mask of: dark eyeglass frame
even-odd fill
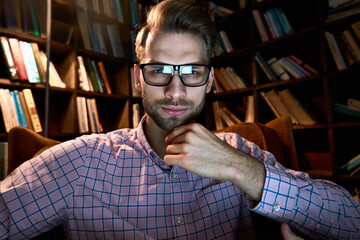
[[[139,65],[142,72],[145,83],[152,86],[161,87],[168,86],[171,82],[174,76],[176,70],[177,72],[178,70],[178,74],[181,81],[184,86],[189,87],[199,87],[205,85],[208,81],[211,69],[211,65],[201,64],[195,64],[175,65],[168,64],[154,63],[147,63],[145,64],[141,64]],[[144,68],[150,65],[156,65],[167,66],[172,67],[172,73],[168,83],[160,85],[149,83],[146,79],[145,75]],[[183,66],[203,66],[208,68],[208,73],[204,82],[200,85],[193,86],[191,85],[187,85],[183,80],[181,72],[179,71],[181,67],[185,67]]]

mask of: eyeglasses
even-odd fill
[[[205,85],[208,80],[211,67],[212,66],[200,64],[182,65],[175,66],[177,65],[162,64],[154,63],[149,63],[145,64],[140,64],[140,68],[141,68],[144,80],[147,84],[154,86],[165,86],[169,85],[174,76],[174,72],[178,70],[179,77],[183,85],[189,87],[197,87]]]

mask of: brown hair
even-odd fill
[[[137,36],[135,44],[136,46],[136,51],[139,62],[144,58],[146,41],[150,32],[180,33],[189,33],[197,36],[204,41],[208,57],[210,62],[216,40],[216,31],[214,25],[204,11],[194,3],[188,0],[166,0],[156,5],[148,14],[147,20],[139,32]]]

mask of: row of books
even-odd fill
[[[222,67],[218,68],[215,68],[214,72],[215,76],[214,83],[214,93],[217,93],[225,91],[230,91],[245,88],[249,85],[246,79],[238,74],[232,67]]]
[[[227,31],[222,30],[218,32],[217,36],[217,40],[216,45],[214,49],[214,54],[215,56],[219,56],[225,53],[229,53],[234,51],[234,49],[233,45],[230,40],[226,32]]]
[[[282,8],[275,7],[277,8],[271,8],[265,11],[260,11],[257,9],[252,10],[252,14],[254,18],[257,29],[259,33],[260,37],[263,42],[292,33],[293,29],[286,16]]]
[[[288,80],[294,78],[301,78],[318,74],[318,71],[293,54],[279,58],[273,57],[266,61],[260,52],[256,52],[255,57],[256,62],[257,62],[270,81]]]
[[[353,23],[348,27],[344,30],[338,33],[333,33],[329,31],[325,31],[325,36],[332,56],[336,66],[338,70],[342,70],[347,68],[355,64],[360,63],[360,21],[358,21]]]
[[[41,37],[46,37],[46,20],[47,2],[42,0],[4,0],[3,11],[4,11],[1,15],[5,15],[5,27],[12,30],[21,31],[25,33]],[[52,40],[62,42],[68,44],[70,43],[74,33],[74,27],[72,24],[53,18],[51,24],[52,29],[51,34]]]
[[[235,111],[228,107],[225,103],[220,101],[216,101],[212,102],[212,106],[216,130],[220,130],[226,127],[231,126],[238,123],[245,122],[254,122],[254,100],[253,95],[249,95],[244,97],[243,102],[238,106],[240,107],[235,107]]]
[[[344,104],[336,102],[334,104],[334,111],[351,116],[360,117],[360,100],[358,99],[352,98],[348,98],[346,102],[346,104]]]
[[[77,6],[81,8],[83,10],[89,12],[93,12],[107,16],[109,18],[115,19],[119,22],[124,23],[124,17],[122,8],[120,0],[94,0],[90,1],[82,0],[76,0],[76,2]]]
[[[89,17],[87,12],[83,11],[79,11],[77,15],[78,22],[82,40],[83,46],[85,49],[93,51],[120,58],[125,56],[122,42],[117,24],[107,24],[95,21]]]
[[[100,122],[97,105],[96,104],[96,100],[93,98],[86,98],[78,95],[77,100],[77,110],[78,116],[79,132],[82,133],[90,133],[88,132],[98,133],[103,131],[102,126]]]
[[[340,172],[344,174],[348,174],[352,176],[356,176],[355,175],[359,176],[360,174],[360,153],[353,157],[348,161],[340,167]]]
[[[23,82],[38,83],[44,83],[46,80],[46,76],[47,58],[45,53],[40,50],[37,43],[31,43],[24,41],[20,41],[15,38],[8,38],[4,36],[0,37],[1,42],[1,46],[2,54],[1,55],[4,60],[8,74],[9,79],[14,80],[19,80]],[[66,86],[64,82],[61,79],[55,67],[51,61],[50,63],[50,78],[49,80],[50,86],[65,88]]]
[[[360,1],[358,0],[328,0],[328,7],[329,5],[328,12],[328,16],[327,21],[331,21],[339,19],[356,14],[360,12]]]
[[[24,89],[20,91],[17,90],[11,91],[8,89],[0,89],[0,105],[2,117],[6,132],[9,132],[12,127],[20,126],[34,130],[36,132],[41,132],[42,129],[39,117],[37,111],[35,102],[32,93],[31,89]]]
[[[81,56],[77,56],[78,66],[79,88],[86,91],[91,91],[110,94],[112,93],[109,82],[104,65],[102,61],[96,61],[92,59],[88,58],[84,58]]]
[[[285,89],[277,91],[272,89],[268,91],[261,91],[260,94],[264,100],[276,117],[281,117],[279,116],[287,115],[291,117],[293,124],[310,125],[316,124],[317,122],[309,112],[298,99],[293,95],[289,89]]]

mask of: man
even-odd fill
[[[34,237],[40,232],[62,224],[67,232],[67,237],[74,239],[157,239],[185,238],[194,239],[251,239],[255,237],[250,210],[288,224],[293,228],[312,238],[335,238],[354,239],[359,238],[359,205],[346,190],[330,182],[310,180],[305,174],[286,169],[276,162],[272,154],[262,151],[258,147],[235,134],[228,133],[215,136],[201,125],[193,123],[193,119],[199,114],[204,104],[205,94],[210,91],[214,76],[213,69],[209,66],[216,35],[211,23],[203,12],[188,2],[168,0],[156,6],[148,16],[148,22],[137,36],[136,47],[139,62],[134,68],[136,88],[141,91],[146,114],[136,129],[124,129],[105,134],[85,136],[58,145],[22,165],[0,184],[0,239]],[[295,237],[287,225],[282,225],[283,237]]]

